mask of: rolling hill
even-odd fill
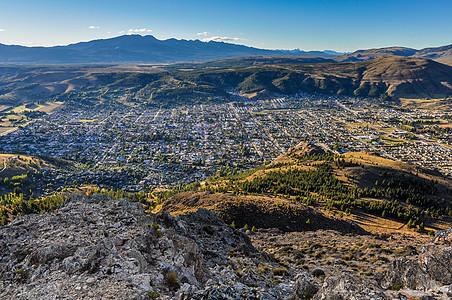
[[[90,105],[111,101],[128,101],[151,105],[173,105],[207,101],[223,101],[229,99],[231,89],[249,98],[266,98],[281,95],[289,95],[301,92],[313,92],[331,95],[345,95],[396,99],[403,98],[417,99],[422,98],[442,99],[452,96],[452,67],[426,59],[398,56],[391,56],[358,63],[292,63],[312,60],[307,58],[251,58],[240,60],[217,61],[209,63],[201,63],[205,68],[197,69],[197,64],[180,65],[166,69],[150,66],[56,66],[40,67],[10,66],[0,67],[0,105],[11,105],[15,106],[37,101],[55,100],[82,103],[86,102]],[[234,66],[226,67],[229,61]],[[250,66],[240,66],[244,64],[255,64]]]
[[[402,56],[411,56],[415,54],[417,50],[416,49],[401,47],[387,47],[385,48],[378,48],[374,49],[358,50],[352,53],[336,57],[334,61],[341,62],[354,62],[365,61],[383,57],[391,56],[395,55]]]
[[[435,48],[427,48],[420,50],[415,53],[415,56],[418,57],[429,59],[437,60],[437,61],[449,64],[449,65],[452,64],[452,45],[446,45],[448,46],[444,46]]]
[[[336,222],[337,230],[354,231],[348,222],[343,223],[333,220],[339,215],[340,219],[351,220],[367,231],[391,233],[396,231],[405,232],[415,227],[423,231],[425,227],[438,229],[444,226],[450,226],[452,213],[451,206],[452,196],[450,192],[452,185],[451,181],[432,171],[363,152],[351,152],[339,155],[324,150],[316,145],[304,142],[279,157],[271,163],[247,172],[212,178],[192,191],[178,194],[167,200],[155,210],[163,209],[175,214],[192,211],[201,207],[214,211],[228,223],[234,222],[237,226],[252,225],[261,228],[277,227],[284,231],[310,230],[329,227],[331,222]]]
[[[448,64],[452,64],[452,45],[446,45],[448,46],[434,47],[421,49],[419,50],[410,48],[400,47],[390,47],[371,49],[363,50],[359,50],[352,53],[339,56],[334,58],[335,61],[340,62],[352,62],[365,61],[394,55],[410,57],[416,57],[435,60],[444,63]]]
[[[275,56],[259,57],[261,56],[247,56],[249,57],[230,58],[226,59],[216,60],[206,62],[190,63],[179,63],[167,65],[162,67],[168,70],[195,70],[211,68],[211,69],[215,68],[219,69],[224,68],[254,66],[270,65],[275,64],[304,64],[327,63],[334,63],[335,61],[330,58],[313,57]]]
[[[152,94],[155,100],[171,93],[174,97],[202,97],[214,90],[228,90],[233,89],[251,98],[263,98],[279,94],[294,94],[302,91],[307,92],[314,92],[326,94],[379,97],[406,98],[422,98],[426,97],[439,98],[452,96],[452,67],[429,60],[396,56],[392,56],[364,62],[354,63],[288,64],[255,66],[209,70],[209,69],[188,72],[182,71],[166,74],[158,83],[154,82],[141,89],[140,93],[146,97]]]

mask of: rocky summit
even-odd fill
[[[118,200],[102,195],[85,196],[73,195],[61,207],[50,213],[22,216],[0,229],[0,299],[7,299],[270,299],[450,299],[452,295],[452,231],[438,231],[432,242],[423,246],[416,257],[401,257],[389,263],[389,267],[385,274],[375,274],[375,279],[361,279],[348,272],[325,274],[320,268],[311,272],[279,261],[261,248],[255,248],[248,236],[254,232],[234,228],[226,224],[213,212],[203,209],[174,217],[164,211],[158,214],[146,213],[141,204],[124,198]]]

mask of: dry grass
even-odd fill
[[[0,127],[0,136],[3,136],[9,134],[9,133],[14,131],[18,128],[14,127],[9,127],[10,126],[6,127]]]
[[[13,114],[6,115],[0,118],[0,136],[6,135],[13,131],[17,129],[19,125],[23,125],[27,124],[30,120],[24,115],[24,112],[29,111],[38,111],[43,112],[48,114],[57,108],[64,104],[61,102],[46,102],[48,103],[37,105],[33,105],[33,107],[27,108],[23,105],[18,106],[14,107],[10,106],[0,105],[0,111],[5,111],[13,113]],[[15,121],[18,120],[21,122],[13,124],[13,121]]]
[[[283,276],[287,273],[287,269],[285,268],[276,268],[272,270],[272,274],[275,276]]]
[[[418,108],[432,110],[438,110],[442,111],[449,110],[452,104],[452,100],[445,100],[444,98],[438,99],[410,99],[402,98],[400,99],[402,107],[407,108]]]
[[[7,177],[12,177],[17,175],[21,175],[25,174],[30,171],[35,171],[35,168],[29,165],[32,163],[38,165],[42,167],[50,167],[50,165],[44,161],[40,159],[29,156],[24,155],[10,154],[0,154],[0,179]],[[6,167],[3,171],[4,163]]]
[[[344,235],[331,230],[320,230],[313,232],[306,232],[278,233],[261,230],[257,233],[249,237],[257,248],[264,250],[286,265],[300,269],[311,270],[322,269],[326,275],[339,273],[345,271],[350,271],[362,277],[371,277],[386,269],[389,261],[401,254],[415,255],[417,246],[427,241],[430,237],[417,235],[389,234],[382,238],[377,235]]]
[[[19,114],[24,112],[25,111],[39,111],[47,113],[49,113],[51,112],[62,105],[64,103],[62,102],[47,102],[44,104],[39,104],[32,108],[26,108],[25,105],[14,107],[11,111]]]
[[[12,106],[6,105],[0,105],[0,112],[2,112],[10,109],[11,107],[12,109]]]
[[[172,271],[169,271],[166,275],[166,279],[169,286],[174,288],[179,286],[179,280],[176,272]]]

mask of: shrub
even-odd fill
[[[177,276],[176,272],[172,271],[169,271],[166,276],[167,282],[169,286],[176,289],[179,288],[178,276]]]
[[[315,269],[312,271],[312,275],[316,277],[326,276],[325,275],[325,274],[323,270],[321,269]]]
[[[228,252],[228,257],[233,257],[237,256],[237,253],[232,250]]]
[[[205,225],[204,224],[203,229],[207,234],[212,235],[216,232],[215,231],[210,225]]]
[[[269,266],[264,264],[259,264],[258,267],[258,274],[262,275],[264,273],[270,270]]]
[[[316,259],[320,259],[323,255],[325,253],[322,249],[321,251],[317,251],[314,255],[314,256]]]
[[[155,221],[152,225],[153,228],[156,232],[159,228],[159,223],[158,225]]]
[[[147,295],[150,299],[155,300],[159,298],[160,296],[160,294],[158,292],[154,291],[147,291]]]
[[[276,276],[282,276],[286,274],[287,273],[287,269],[285,268],[276,268],[272,270],[273,275]]]
[[[392,286],[392,290],[396,290],[397,291],[403,288],[404,287],[403,284],[395,284]]]

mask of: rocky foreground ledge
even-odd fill
[[[126,199],[115,200],[102,195],[86,196],[74,195],[61,207],[50,214],[22,216],[0,229],[0,299],[312,299],[450,299],[452,295],[452,230],[440,232],[430,244],[423,247],[417,260],[406,261],[403,257],[392,263],[387,275],[376,276],[376,281],[362,280],[346,273],[323,277],[320,270],[310,273],[282,265],[266,253],[255,249],[246,234],[227,225],[212,212],[202,209],[189,214],[173,217],[166,213],[155,215],[146,214],[141,205]]]

